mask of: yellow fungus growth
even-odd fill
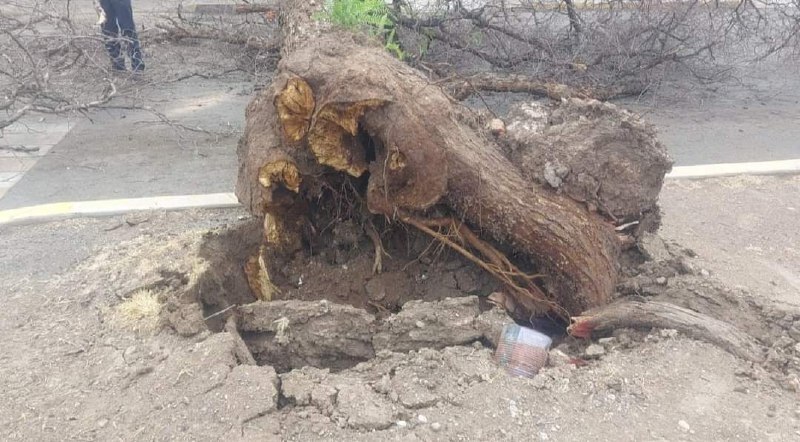
[[[286,86],[275,98],[275,105],[285,137],[292,143],[301,142],[308,132],[315,106],[315,102],[312,89],[303,79],[297,77],[289,80]]]

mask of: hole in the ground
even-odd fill
[[[355,307],[381,318],[397,313],[406,302],[413,300],[434,301],[471,295],[484,296],[498,289],[496,281],[483,271],[429,238],[414,231],[387,225],[376,219],[376,227],[381,233],[387,254],[383,258],[383,272],[378,274],[373,273],[374,247],[363,231],[363,227],[353,220],[341,220],[327,229],[319,229],[321,238],[315,241],[314,252],[304,250],[291,259],[281,270],[279,293],[274,300],[324,301]],[[202,303],[208,327],[214,331],[222,331],[229,313],[214,315],[233,305],[244,305],[255,301],[242,267],[249,256],[257,252],[263,234],[260,222],[247,222],[207,235],[200,254],[208,264],[198,276],[191,295]],[[267,332],[260,333],[242,332],[243,338],[259,363],[273,365],[279,372],[308,365],[338,370],[350,367],[374,356],[370,348],[341,348],[322,351],[312,345],[292,341],[288,346],[277,343],[275,333]],[[336,318],[331,321],[348,321],[348,317]]]
[[[282,301],[308,302],[307,309],[324,309],[325,313],[299,312],[296,303],[291,312],[260,311],[262,324],[254,329],[240,326],[240,334],[258,363],[271,365],[281,372],[309,365],[336,370],[348,368],[375,356],[372,340],[374,316],[380,321],[399,313],[406,302],[419,300],[429,302],[463,298],[469,295],[485,296],[501,288],[496,279],[440,242],[418,231],[369,213],[365,199],[369,178],[368,172],[359,178],[338,174],[327,176],[319,187],[301,190],[300,195],[308,206],[304,243],[305,248],[281,263],[271,262],[270,280],[277,288],[267,309],[280,310]],[[232,306],[243,306],[256,301],[244,272],[244,263],[258,252],[264,234],[261,222],[251,221],[209,234],[201,250],[201,257],[209,264],[197,277],[192,296],[202,303],[208,327],[215,331],[223,330],[227,320],[236,310],[225,310]],[[369,163],[385,154],[383,145],[360,126],[357,138]],[[453,304],[452,311],[423,312],[422,318],[427,314],[459,318],[479,314],[480,310],[473,299],[473,306]],[[466,335],[454,341],[463,344],[482,341],[483,335]],[[438,337],[429,327],[429,341],[418,346],[436,346]],[[297,326],[298,321],[313,325],[314,330]],[[533,270],[524,261],[521,266],[524,271]],[[286,191],[282,196],[289,198],[298,197]],[[459,324],[460,318],[448,324]],[[414,320],[411,324],[426,322]]]

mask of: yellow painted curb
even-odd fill
[[[241,206],[233,193],[217,193],[215,194],[167,196],[140,198],[56,203],[40,205],[0,211],[0,225],[20,224],[49,221],[84,216],[107,216],[137,211],[160,210],[176,210],[196,208],[232,208]],[[789,160],[743,163],[728,163],[704,165],[676,167],[665,177],[672,179],[708,178],[737,175],[754,175],[800,173],[800,159]]]
[[[44,222],[53,220],[85,216],[106,216],[137,211],[160,210],[177,210],[195,208],[232,208],[240,205],[234,193],[215,193],[217,194],[168,196],[139,198],[56,203],[40,205],[0,211],[0,225],[17,224],[23,224],[33,222]]]

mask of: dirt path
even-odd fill
[[[800,225],[798,215],[800,208],[800,176],[772,177],[744,176],[705,180],[668,180],[660,198],[664,214],[664,225],[661,231],[662,235],[696,251],[702,258],[703,266],[718,278],[732,285],[748,287],[760,296],[791,305],[800,306]]]

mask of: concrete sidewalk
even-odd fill
[[[0,138],[0,200],[32,167],[63,139],[76,122],[68,117],[57,117],[41,118],[33,116],[24,119],[4,129]]]

